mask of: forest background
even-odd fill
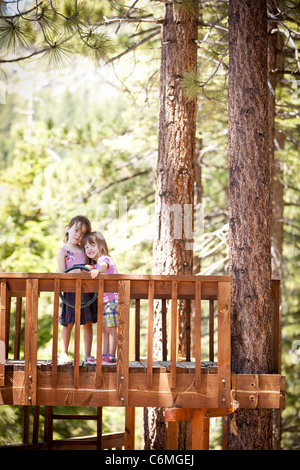
[[[103,232],[120,273],[151,273],[158,128],[160,49],[159,20],[162,16],[162,2],[132,2],[133,8],[128,15],[130,5],[104,1],[95,6],[93,13],[110,40],[107,58],[100,61],[96,54],[93,61],[86,53],[76,53],[64,43],[54,54],[38,54],[24,61],[19,58],[37,50],[36,39],[23,43],[23,53],[19,49],[12,53],[9,44],[5,43],[2,22],[0,26],[1,47],[0,106],[0,272],[57,272],[56,252],[63,242],[64,230],[71,217],[77,214],[88,215],[94,228]],[[198,54],[199,77],[186,76],[182,84],[188,96],[198,95],[197,128],[196,189],[195,193],[194,266],[195,274],[226,274],[228,251],[227,86],[228,76],[228,31],[227,2],[203,2],[199,25]],[[282,280],[282,374],[286,376],[286,407],[282,414],[282,449],[299,449],[300,411],[299,397],[300,381],[298,348],[300,344],[299,297],[299,231],[300,227],[299,140],[300,69],[298,55],[300,13],[295,2],[281,2],[283,6],[277,24],[284,38],[285,65],[286,73],[281,72],[276,91],[276,156],[282,167],[281,180],[284,190],[284,232]],[[0,407],[0,444],[20,442],[22,429],[22,410],[16,407]],[[42,342],[39,346],[46,357],[51,345],[52,304],[45,299],[42,312]],[[67,437],[71,434],[85,435],[93,431],[89,424],[60,423],[55,430],[55,438]],[[123,431],[123,412],[110,409],[104,412],[104,431]],[[216,420],[213,447],[220,448],[221,421]],[[132,17],[143,18],[138,22],[124,21]],[[62,2],[62,6],[70,9],[70,2]],[[121,22],[106,18],[123,18]]]

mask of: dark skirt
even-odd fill
[[[61,310],[59,318],[59,324],[66,326],[69,324],[75,323],[75,308],[70,306],[63,302],[62,303]],[[81,316],[80,323],[85,324],[90,321],[94,322],[93,323],[97,322],[97,298],[92,304],[88,306],[81,309]],[[75,293],[64,293],[64,297],[65,297],[67,301],[73,305],[75,305]],[[94,294],[88,293],[82,293],[82,303],[86,303],[92,298]]]

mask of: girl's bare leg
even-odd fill
[[[69,326],[63,326],[62,330],[61,341],[61,345],[62,353],[68,355],[68,352],[70,340],[72,329],[74,325],[75,324],[71,323],[67,325]]]
[[[90,321],[83,325],[83,334],[85,353],[85,358],[87,358],[91,356],[92,343],[93,339],[93,328],[92,321]]]
[[[103,353],[104,355],[108,355],[115,356],[116,351],[117,335],[117,328],[115,327],[107,327],[103,326]]]

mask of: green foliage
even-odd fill
[[[35,49],[29,56],[42,54],[43,57],[51,67],[60,68],[69,61],[74,52],[86,54],[96,61],[106,59],[112,51],[113,45],[109,32],[101,27],[101,22],[97,17],[97,23],[93,25],[94,13],[91,2],[82,1],[65,0],[61,1],[45,1],[40,3],[32,2],[1,2],[0,19],[0,46],[4,54],[20,54],[34,44]]]
[[[18,18],[12,18],[9,20],[4,20],[0,18],[0,46],[6,53],[11,51],[16,52],[20,49],[24,49],[30,46],[34,41],[34,33],[30,22],[23,22]]]

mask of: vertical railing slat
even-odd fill
[[[195,285],[195,362],[196,360],[195,367],[195,384],[196,388],[200,388],[201,384],[201,282],[198,280],[196,280]]]
[[[167,361],[167,303],[166,299],[162,299],[162,346],[162,359],[163,361]]]
[[[25,405],[36,405],[37,398],[36,394],[37,384],[37,349],[38,327],[38,279],[26,279],[26,311],[24,351],[25,353],[25,382],[24,386],[25,392]]]
[[[209,360],[213,362],[214,362],[214,300],[210,299],[209,302]]]
[[[5,325],[6,325],[5,330],[5,344],[6,354],[6,358],[8,358],[9,348],[9,336],[10,330],[11,310],[11,297],[10,297],[7,292],[6,306]]]
[[[54,293],[53,316],[53,328],[52,351],[52,386],[56,388],[57,382],[57,370],[58,350],[58,326],[59,314],[60,296],[59,298],[60,292],[60,280],[55,278],[54,283]]]
[[[81,280],[77,278],[76,282],[75,303],[75,329],[74,352],[74,387],[79,389],[79,376],[80,354],[80,330],[81,308]]]
[[[97,360],[96,367],[96,387],[99,388],[102,386],[102,344],[103,322],[103,303],[104,283],[104,279],[99,279],[98,286],[97,309],[97,352],[96,356]]]
[[[185,301],[186,309],[186,361],[189,362],[190,362],[191,350],[191,303],[190,299],[188,299]]]
[[[140,361],[140,299],[136,299],[135,304],[135,361]]]
[[[219,407],[230,407],[231,374],[231,363],[230,334],[230,286],[231,288],[230,282],[219,282],[218,285],[218,395]]]
[[[177,309],[177,294],[178,288],[177,281],[172,281],[172,294],[171,317],[171,349],[170,380],[170,387],[175,389],[176,385],[176,364],[178,353],[178,321],[177,314],[178,316]]]
[[[128,396],[129,374],[129,340],[130,318],[130,280],[120,280],[118,283],[118,321],[117,344],[117,375],[116,379],[117,381],[117,405],[128,406]]]
[[[153,328],[154,322],[153,324],[154,318],[154,281],[150,280],[148,288],[148,337],[147,360],[147,388],[152,388],[153,360]]]
[[[1,280],[1,300],[0,323],[0,386],[4,386],[5,380],[5,356],[6,358],[5,344],[6,332],[5,334],[6,326],[5,321],[6,319],[7,297],[7,285],[5,280]]]
[[[16,306],[15,323],[14,344],[14,359],[20,359],[20,353],[21,333],[21,327],[22,307],[22,298],[21,296],[16,298]]]

